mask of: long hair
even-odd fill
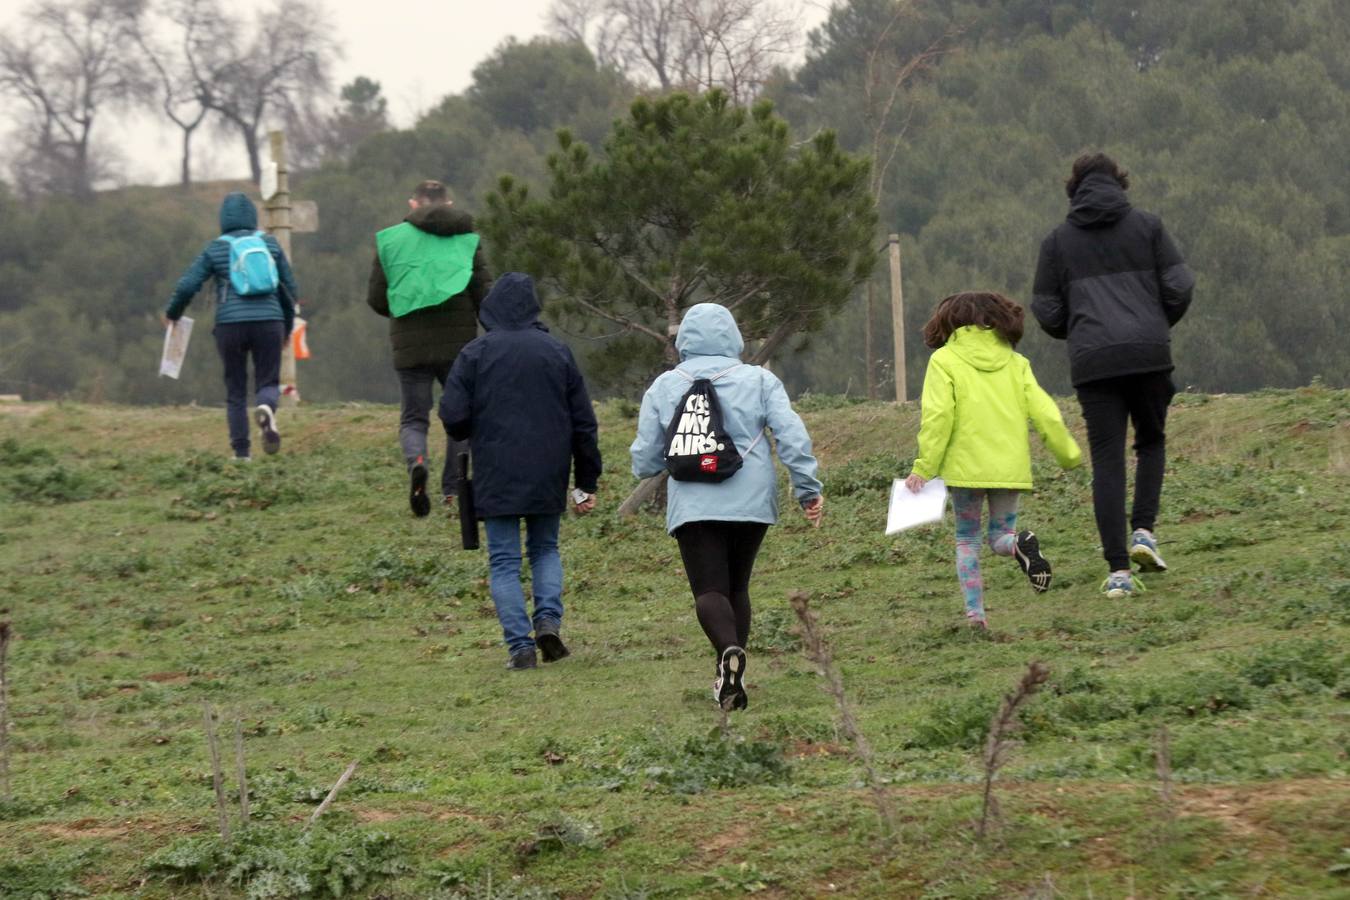
[[[923,331],[924,343],[933,350],[944,346],[953,332],[959,328],[972,325],[993,330],[1008,344],[1015,346],[1023,336],[1024,310],[1016,303],[998,292],[970,291],[951,295],[941,300]]]

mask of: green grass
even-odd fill
[[[606,474],[598,515],[564,522],[570,660],[529,673],[509,673],[486,587],[484,554],[459,551],[457,522],[409,517],[391,407],[308,407],[285,415],[286,453],[237,468],[227,463],[221,411],[60,405],[0,408],[0,599],[16,631],[9,662],[13,799],[0,802],[0,897],[124,896],[637,897],[1124,897],[1343,896],[1350,894],[1347,635],[1350,617],[1350,393],[1317,388],[1234,397],[1180,396],[1173,411],[1161,538],[1174,571],[1147,579],[1149,592],[1128,602],[1104,601],[1087,472],[1062,473],[1037,449],[1038,489],[1022,510],[1055,565],[1055,589],[1036,597],[1014,565],[985,555],[990,637],[963,629],[949,524],[884,538],[885,492],[913,454],[917,409],[815,398],[802,405],[822,460],[829,514],[819,531],[792,516],[770,532],[756,572],[749,706],[723,741],[708,693],[713,668],[672,542],[655,513],[622,522],[612,512],[630,488],[631,403],[601,408]],[[815,671],[799,653],[786,593],[811,593],[901,822],[898,845],[888,848]],[[1021,745],[1000,780],[1005,822],[992,842],[977,844],[979,746],[997,702],[1032,658],[1051,666],[1050,685],[1029,704]],[[202,716],[204,703],[243,721],[255,825],[227,847],[218,842]],[[1170,731],[1176,817],[1159,803],[1153,741],[1161,725]],[[352,758],[358,772],[313,833],[301,834],[304,820]]]

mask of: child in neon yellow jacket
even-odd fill
[[[924,382],[918,457],[905,484],[916,493],[930,479],[941,475],[949,489],[956,521],[957,574],[965,597],[967,621],[976,628],[987,628],[979,563],[981,514],[986,500],[989,506],[988,543],[995,554],[1014,557],[1038,594],[1050,588],[1051,566],[1041,553],[1035,533],[1016,530],[1019,493],[1033,488],[1027,423],[1029,419],[1061,466],[1067,469],[1081,465],[1082,455],[1053,400],[1037,383],[1027,359],[1013,350],[1023,333],[1023,309],[1008,298],[993,292],[964,292],[944,298],[923,330],[926,345],[936,349],[929,362]]]

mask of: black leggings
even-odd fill
[[[683,524],[674,531],[695,602],[698,620],[719,657],[726,648],[733,645],[744,648],[748,640],[751,618],[751,608],[748,588],[755,559],[768,527],[765,523],[712,521],[699,521]]]
[[[1111,571],[1128,570],[1130,566],[1126,537],[1126,464],[1125,451],[1127,422],[1133,422],[1135,436],[1133,447],[1136,455],[1134,497],[1129,528],[1153,531],[1158,512],[1165,468],[1165,424],[1169,404],[1176,391],[1167,372],[1154,372],[1091,382],[1078,386],[1077,392],[1087,429],[1091,455],[1094,510],[1105,558]]]

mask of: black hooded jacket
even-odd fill
[[[376,313],[389,318],[394,367],[399,369],[425,365],[449,365],[466,343],[474,339],[479,305],[491,284],[481,243],[474,255],[472,275],[465,290],[436,306],[418,310],[398,318],[391,317],[387,294],[388,282],[378,254],[374,257],[368,290],[368,304]],[[424,232],[444,236],[473,233],[473,217],[447,203],[416,208],[405,220]]]
[[[439,414],[450,436],[471,441],[475,505],[479,518],[559,514],[565,510],[569,472],[575,464],[575,486],[593,494],[603,467],[597,441],[597,424],[585,384],[569,347],[550,335],[538,319],[540,308],[531,277],[520,273],[503,274],[481,306],[480,317],[487,333],[468,344],[456,359],[442,395]]]
[[[1083,179],[1072,200],[1067,219],[1042,242],[1034,282],[1031,310],[1046,334],[1068,340],[1072,383],[1076,386],[1111,377],[1172,370],[1169,329],[1183,317],[1191,301],[1194,277],[1158,216],[1132,208],[1116,180],[1108,174],[1092,174]]]

